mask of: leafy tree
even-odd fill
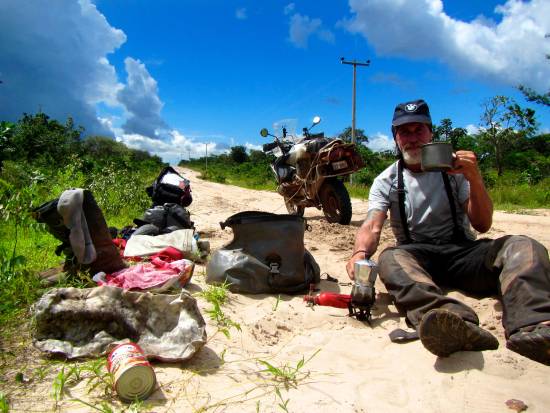
[[[265,163],[267,163],[268,158],[266,154],[262,151],[258,150],[251,150],[249,156],[249,161],[256,164]]]
[[[354,175],[357,182],[364,185],[370,186],[375,178],[380,173],[392,163],[395,162],[395,153],[392,151],[375,152],[363,145],[357,145],[357,149],[365,164],[364,168]]]
[[[69,153],[75,150],[78,146],[83,127],[75,128],[73,120],[69,117],[64,125],[55,120],[50,119],[45,113],[38,113],[34,115],[24,114],[23,118],[19,120],[6,142],[6,151],[9,155],[9,159],[14,160],[20,160],[24,159],[31,163],[37,160],[42,160],[47,163],[51,161],[63,165]]]
[[[544,94],[540,94],[533,90],[533,89],[520,85],[518,88],[525,96],[527,100],[536,103],[546,106],[550,106],[550,92]]]
[[[9,144],[12,139],[14,131],[15,124],[3,120],[0,124],[0,170],[3,164],[3,160],[8,158],[12,149]]]
[[[503,96],[496,96],[483,103],[484,112],[481,117],[481,132],[479,136],[482,142],[487,144],[491,151],[493,156],[498,175],[501,176],[504,168],[504,157],[518,142],[532,135],[536,129],[535,112],[531,109],[522,109],[513,99]]]
[[[364,130],[362,129],[357,129],[356,127],[355,132],[355,140],[356,144],[364,144],[368,143],[368,137],[364,134]],[[350,127],[346,127],[336,138],[341,139],[346,142],[351,142],[352,134],[352,128]]]
[[[162,167],[163,163],[160,157],[151,155],[146,151],[129,148],[122,143],[116,141],[110,137],[98,136],[90,136],[82,141],[80,147],[80,155],[85,161],[89,170],[92,166],[96,169],[101,168],[111,164],[120,167],[132,166],[138,163],[145,169],[156,169]]]
[[[82,152],[87,154],[95,158],[116,158],[125,156],[129,153],[129,149],[124,145],[111,138],[102,136],[91,136],[84,140],[81,146]]]
[[[452,146],[456,150],[468,150],[474,152],[479,158],[481,154],[482,156],[483,151],[480,147],[479,142],[476,136],[465,133],[464,135],[459,136],[456,143],[457,144]]]
[[[533,149],[546,157],[550,157],[550,134],[542,134],[533,137],[526,141],[525,149]]]
[[[435,126],[433,132],[433,137],[434,141],[441,141],[439,140],[447,141],[451,141],[453,148],[457,148],[459,139],[467,135],[467,131],[463,128],[453,128],[451,119],[445,118],[440,121],[440,126]]]
[[[248,159],[248,154],[246,153],[246,149],[244,146],[240,145],[238,146],[231,147],[230,157],[235,163],[240,164],[247,161]]]

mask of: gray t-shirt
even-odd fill
[[[416,173],[403,168],[403,176],[405,195],[405,209],[410,235],[413,241],[436,244],[450,242],[453,232],[453,223],[451,210],[441,173],[437,172],[422,172]],[[405,234],[402,227],[399,208],[397,188],[397,161],[380,174],[374,181],[370,189],[368,210],[390,211],[390,221],[393,232],[398,244],[406,242]],[[462,207],[463,203],[469,198],[469,184],[462,174],[450,174],[449,178],[456,207],[458,224],[463,226],[466,236],[471,239],[476,238],[470,229],[470,223]]]

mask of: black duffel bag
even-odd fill
[[[150,235],[154,235],[168,233],[178,229],[194,229],[194,224],[190,218],[190,214],[186,209],[179,205],[174,203],[165,203],[167,204],[155,206],[146,210],[143,215],[143,217],[134,219],[134,223],[139,227],[147,225],[154,225],[157,229],[156,234],[147,234]],[[134,232],[135,236],[136,235],[142,232]]]
[[[180,175],[174,168],[168,166],[163,169],[155,180],[152,185],[146,188],[146,192],[153,201],[153,206],[162,205],[166,203],[174,203],[184,207],[189,206],[192,202],[191,188],[189,180]],[[166,182],[177,182],[178,185]]]
[[[304,232],[307,224],[302,217],[291,215],[280,215],[256,211],[247,211],[235,214],[219,225],[223,228],[230,227],[233,231],[234,238],[231,242],[213,253],[207,267],[206,282],[216,284],[228,282],[230,291],[241,293],[299,293],[308,289],[311,284],[320,282],[320,269],[314,258],[304,247]]]

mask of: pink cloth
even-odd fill
[[[191,278],[195,264],[189,260],[183,259],[171,262],[164,261],[161,257],[156,257],[147,263],[142,263],[123,269],[112,274],[107,275],[103,281],[98,281],[98,285],[106,285],[119,287],[124,289],[145,290],[154,290],[158,292],[167,290],[171,288],[181,288],[185,286]]]

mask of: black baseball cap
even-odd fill
[[[398,104],[395,109],[392,121],[392,129],[401,125],[415,122],[427,124],[431,126],[432,122],[428,105],[424,100],[420,99],[412,101]]]

